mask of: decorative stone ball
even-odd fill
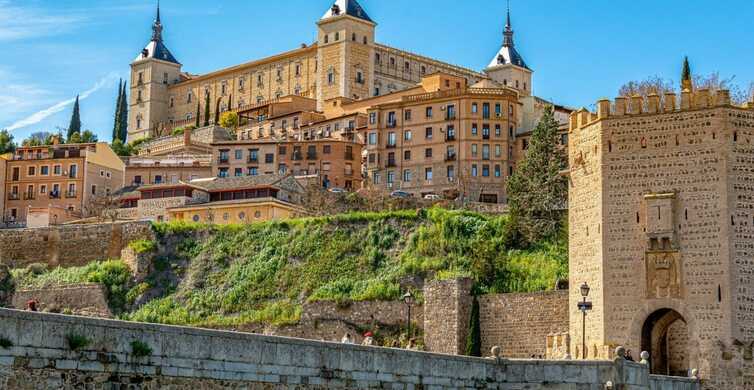
[[[642,351],[640,355],[642,365],[643,364],[648,364],[649,362],[650,355],[648,351]]]
[[[613,390],[613,385],[612,381],[607,381],[605,384],[605,390]]]
[[[493,346],[491,349],[492,356],[499,358],[501,353],[501,347],[499,346]]]
[[[622,346],[618,346],[615,350],[615,355],[620,358],[625,359],[626,351],[626,349]]]
[[[698,369],[695,368],[691,370],[691,377],[694,378],[698,378]]]

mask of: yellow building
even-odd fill
[[[413,87],[425,76],[437,72],[463,78],[470,85],[484,79],[492,79],[501,85],[516,89],[522,97],[531,95],[533,73],[515,47],[509,12],[502,45],[486,69],[479,72],[375,42],[376,23],[356,0],[337,0],[316,23],[318,41],[270,57],[256,60],[201,75],[193,75],[182,70],[183,66],[167,48],[162,38],[163,27],[158,9],[151,40],[131,64],[131,73],[129,123],[129,140],[164,134],[171,128],[195,124],[198,116],[200,127],[214,120],[216,107],[223,111],[231,109],[241,111],[256,105],[274,101],[292,95],[307,97],[315,100],[317,111],[327,111],[325,105],[329,100],[339,98],[358,100],[385,95]],[[203,111],[209,99],[210,116],[205,118]]]

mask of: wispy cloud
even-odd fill
[[[9,126],[6,130],[11,131],[27,127],[39,123],[49,117],[64,110],[68,106],[74,103],[75,98],[71,98],[57,103],[47,108],[32,114],[25,118],[17,121]],[[93,87],[85,91],[79,95],[79,99],[83,100],[104,87],[113,86],[118,77],[117,73],[111,73],[96,82],[96,83]]]
[[[87,19],[85,14],[77,13],[59,13],[53,14],[39,8],[27,7],[21,7],[13,4],[8,0],[0,0],[0,41],[11,41],[52,35],[70,31],[78,24],[83,22]]]

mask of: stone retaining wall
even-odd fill
[[[38,310],[45,312],[64,312],[69,310],[72,314],[86,316],[108,318],[112,318],[112,314],[109,308],[107,300],[107,293],[103,286],[99,284],[82,284],[78,285],[61,287],[50,287],[38,290],[18,290],[14,293],[12,301],[12,306],[17,309],[22,310],[26,308],[27,302],[33,299],[38,302]]]
[[[17,390],[48,389],[100,389],[125,388],[134,390],[171,389],[375,389],[529,389],[534,390],[603,389],[609,380],[617,390],[698,390],[698,382],[684,378],[651,378],[645,366],[630,362],[502,360],[460,357],[402,350],[318,342],[256,335],[134,323],[0,309],[0,336],[13,344],[8,348],[0,348],[0,388]],[[73,352],[66,336],[85,336],[90,343]],[[133,354],[133,344],[136,340],[152,349],[145,357]]]
[[[0,230],[0,262],[8,265],[12,268],[21,268],[33,263],[43,263],[51,267],[61,266],[66,267],[85,265],[92,261],[103,260],[111,258],[119,258],[121,250],[131,242],[140,239],[150,239],[154,236],[149,222],[129,222],[76,225],[66,225],[33,229],[18,229]]]
[[[363,326],[376,325],[396,325],[405,326],[408,314],[406,305],[401,301],[365,301],[361,302],[350,302],[344,306],[334,302],[318,302],[305,304],[302,313],[302,321],[338,320]],[[411,319],[412,325],[423,329],[423,306],[414,304],[411,311]]]
[[[569,329],[569,311],[568,290],[534,293],[500,294],[491,294],[479,296],[480,308],[480,322],[482,334],[482,351],[489,351],[491,347],[496,345],[502,347],[502,355],[508,358],[522,358],[539,357],[543,358],[547,356],[546,342],[548,335],[568,333]]]

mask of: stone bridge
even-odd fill
[[[697,390],[700,384],[692,379],[652,376],[643,365],[624,361],[566,361],[483,359],[392,349],[330,343],[229,332],[146,324],[0,309],[0,389],[28,390],[35,389],[150,389],[387,389],[544,389]]]

